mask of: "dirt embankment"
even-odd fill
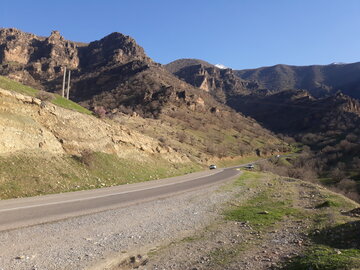
[[[133,157],[141,158],[142,156],[159,155],[168,161],[181,163],[190,161],[187,157],[176,152],[168,146],[163,146],[160,142],[153,138],[141,134],[112,121],[102,120],[95,117],[64,109],[47,102],[43,102],[39,99],[0,89],[0,154],[8,154],[15,153],[19,151],[36,152],[43,151],[55,154],[63,154],[78,155],[85,150],[115,154],[122,158]]]

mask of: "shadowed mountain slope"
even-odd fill
[[[252,80],[257,81],[261,89],[266,89],[270,92],[274,92],[292,89],[303,89],[308,90],[310,94],[316,97],[324,97],[335,93],[340,90],[343,93],[355,98],[360,98],[360,62],[357,63],[303,66],[277,65],[269,67],[262,67],[257,69],[239,70],[235,71],[236,75],[245,80]]]

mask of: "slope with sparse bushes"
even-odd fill
[[[95,188],[155,179],[182,174],[202,169],[212,162],[219,162],[220,158],[223,165],[239,162],[244,158],[256,158],[255,149],[259,149],[262,155],[288,150],[288,145],[282,142],[267,131],[262,129],[251,120],[243,118],[244,123],[234,122],[230,112],[214,112],[220,115],[209,120],[199,115],[190,116],[185,111],[181,117],[164,116],[159,119],[147,119],[135,114],[131,116],[119,113],[103,119],[101,114],[89,115],[89,111],[75,103],[47,92],[42,92],[12,81],[6,78],[0,77],[1,87],[9,90],[0,89],[0,198],[19,197],[76,190]],[[229,117],[227,129],[220,129],[220,116],[226,113]],[[58,101],[62,106],[56,106]]]

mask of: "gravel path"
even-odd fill
[[[0,270],[61,269],[105,269],[114,261],[118,262],[122,258],[130,256],[134,250],[146,253],[149,249],[164,245],[190,235],[195,231],[203,228],[212,222],[218,217],[217,213],[223,203],[230,200],[235,193],[240,190],[228,191],[218,191],[219,184],[164,199],[81,217],[0,233]]]

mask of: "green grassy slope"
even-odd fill
[[[120,158],[115,155],[97,152],[93,152],[84,157],[69,156],[37,155],[18,154],[10,156],[0,156],[0,199],[7,199],[73,191],[91,189],[147,181],[179,175],[199,170],[202,168],[198,165],[190,163],[186,164],[172,164],[167,161],[160,158],[149,159],[145,161],[139,161]]]
[[[37,95],[40,91],[31,87],[23,85],[23,84],[16,82],[3,76],[0,76],[0,88],[7,90],[16,92],[25,95],[36,97]],[[82,113],[91,115],[93,113],[92,112],[76,103],[66,99],[57,94],[53,94],[54,98],[50,101],[54,104],[63,108],[73,110]]]

